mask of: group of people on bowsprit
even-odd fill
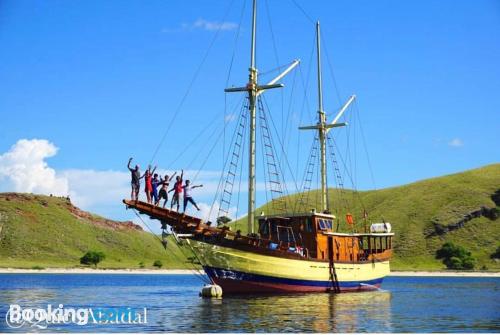
[[[178,177],[176,172],[171,176],[165,175],[163,178],[156,173],[155,174],[156,168],[155,166],[152,171],[150,165],[143,175],[141,175],[139,165],[135,165],[135,167],[131,169],[131,165],[133,158],[130,158],[127,166],[131,174],[131,199],[138,201],[139,197],[141,179],[145,179],[145,186],[144,190],[146,194],[147,202],[158,207],[162,199],[164,199],[163,206],[164,209],[168,201],[168,193],[173,192],[170,209],[176,206],[176,210],[179,211],[181,197],[183,193],[183,209],[184,213],[189,202],[199,211],[200,209],[192,197],[192,190],[204,185],[191,185],[190,180],[186,180],[183,186],[183,169]],[[175,182],[172,188],[168,190],[170,183],[175,176],[176,178]]]

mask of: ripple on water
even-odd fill
[[[198,294],[202,284],[196,276],[186,275],[33,275],[17,274],[13,275],[0,275],[0,316],[2,321],[9,304],[18,303],[24,306],[43,307],[50,303],[76,307],[127,307],[148,309],[148,324],[138,326],[116,325],[77,327],[79,326],[48,327],[50,332],[68,331],[119,332],[326,332],[490,332],[500,330],[500,292],[500,278],[443,278],[391,277],[386,279],[381,290],[370,292],[339,294],[315,294],[230,296],[222,299],[201,299]],[[9,331],[3,323],[0,331]],[[23,329],[24,333],[35,329]]]

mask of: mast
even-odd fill
[[[248,211],[247,215],[248,219],[248,233],[254,233],[255,195],[255,187],[256,183],[255,172],[255,159],[256,155],[255,151],[256,143],[255,135],[256,127],[256,109],[257,87],[257,70],[255,67],[255,55],[256,33],[256,0],[253,0],[251,47],[251,56],[249,72],[248,94],[249,100],[250,123],[249,146],[249,160],[248,183]]]
[[[321,185],[321,212],[329,212],[329,206],[328,187],[327,176],[326,153],[326,146],[327,134],[331,128],[346,126],[348,123],[336,123],[355,98],[353,94],[340,110],[331,124],[327,124],[326,119],[326,115],[323,108],[322,81],[321,50],[321,46],[320,42],[321,38],[320,31],[320,24],[317,20],[316,27],[316,38],[317,60],[317,80],[318,102],[318,124],[311,126],[298,127],[302,130],[317,130],[320,144],[320,163]]]
[[[247,215],[248,221],[248,233],[254,233],[255,209],[256,161],[256,106],[258,96],[268,89],[283,87],[285,85],[276,83],[281,79],[299,64],[300,60],[295,60],[279,75],[265,85],[259,85],[257,79],[258,75],[258,71],[256,67],[256,33],[257,11],[257,0],[253,0],[252,19],[252,26],[251,45],[250,56],[249,81],[245,87],[236,87],[226,88],[224,92],[247,92],[249,101],[249,114],[250,118],[249,141],[249,156],[248,179],[248,211]]]
[[[325,133],[326,117],[323,108],[322,85],[321,59],[320,38],[320,25],[319,20],[316,24],[316,35],[317,57],[317,74],[318,96],[318,115],[319,117],[318,126],[319,124],[318,131],[320,146],[320,153],[321,175],[321,212],[328,212],[328,198],[327,183],[326,160],[326,131]]]

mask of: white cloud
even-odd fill
[[[21,139],[15,144],[5,153],[0,156],[0,189],[18,192],[23,192],[49,194],[65,196],[69,194],[69,189],[68,180],[64,177],[58,175],[54,169],[50,168],[45,160],[57,154],[58,149],[55,145],[44,139]]]
[[[192,26],[195,28],[199,28],[204,30],[213,31],[220,30],[224,31],[233,30],[237,28],[238,26],[236,23],[232,22],[226,22],[208,21],[201,18],[194,22]]]
[[[125,172],[108,170],[110,171],[81,170],[73,169],[75,170],[67,170],[61,173],[67,180],[69,185],[69,193],[72,200],[77,206],[84,208],[91,208],[96,205],[100,205],[110,203],[120,203],[121,199],[129,197],[130,189],[130,178],[129,173]]]
[[[205,203],[199,203],[198,205],[200,209],[199,213],[197,216],[201,217],[204,221],[211,221],[216,226],[216,222],[219,208],[219,203],[216,201],[213,206],[209,204]],[[230,209],[229,207],[229,212],[227,216],[234,220],[236,219],[236,207],[231,207]],[[193,209],[188,209],[188,214],[196,214],[196,209],[192,208]]]
[[[224,118],[225,123],[229,123],[235,120],[237,115],[235,114],[237,113],[228,113]]]
[[[142,226],[142,221],[135,216],[131,211],[125,211],[122,199],[130,197],[130,174],[127,170],[121,171],[111,170],[101,171],[89,169],[73,169],[58,171],[48,165],[46,159],[55,156],[59,150],[55,145],[44,139],[21,139],[6,152],[0,155],[0,191],[28,192],[42,194],[69,195],[73,203],[82,209],[100,214],[106,217],[122,220],[129,219]],[[211,212],[211,205],[218,188],[221,172],[216,170],[185,170],[184,179],[190,179],[195,184],[203,184],[203,188],[196,188],[193,192],[194,199],[199,203],[200,211],[189,205],[188,213],[200,217],[204,220],[209,220],[215,223],[220,203],[215,203]],[[247,189],[243,184],[241,188],[242,198],[240,202],[240,209],[238,213],[236,207],[231,207],[228,216],[235,220],[237,214],[244,215],[246,207],[246,195]],[[151,222],[146,217],[141,216],[155,231],[159,232],[157,221]],[[157,171],[160,175],[172,175],[173,171],[161,169]],[[265,190],[264,182],[259,182],[256,189],[260,192]],[[142,186],[141,187],[140,200],[146,199]]]
[[[190,23],[184,23],[178,28],[171,29],[167,28],[162,29],[161,32],[166,33],[185,31],[201,30],[210,31],[230,31],[236,29],[238,26],[238,24],[231,22],[225,22],[211,21],[200,18],[195,21],[196,22]]]
[[[448,142],[448,145],[452,147],[462,147],[464,145],[463,141],[459,138],[456,138],[452,139],[452,140]]]

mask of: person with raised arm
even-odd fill
[[[131,199],[137,201],[138,201],[140,188],[140,179],[145,176],[144,175],[141,177],[139,164],[134,166],[136,167],[132,168],[131,167],[131,163],[133,159],[134,158],[130,158],[127,166],[129,170],[131,173]]]
[[[180,196],[183,190],[182,186],[183,176],[183,170],[181,170],[181,175],[176,177],[176,181],[172,189],[168,191],[169,193],[173,191],[175,191],[174,192],[171,203],[171,210],[175,204],[177,208],[177,211],[179,211],[180,201]]]
[[[176,171],[172,176],[165,175],[165,178],[163,179],[160,178],[162,187],[161,188],[159,192],[159,196],[157,201],[155,205],[158,206],[162,198],[163,200],[164,198],[163,207],[164,209],[168,201],[168,187],[170,183],[170,182],[174,177],[176,175]]]
[[[152,202],[152,198],[151,200],[153,190],[152,181],[152,176],[154,173],[156,169],[156,165],[152,171],[151,170],[151,166],[149,165],[144,175],[145,181],[145,191],[147,199],[147,203],[151,204]]]
[[[185,213],[188,202],[194,205],[197,210],[200,211],[200,209],[192,197],[192,190],[199,187],[203,187],[203,185],[192,185],[190,184],[190,180],[186,180],[185,185],[182,187],[184,191],[184,203],[183,210]]]

